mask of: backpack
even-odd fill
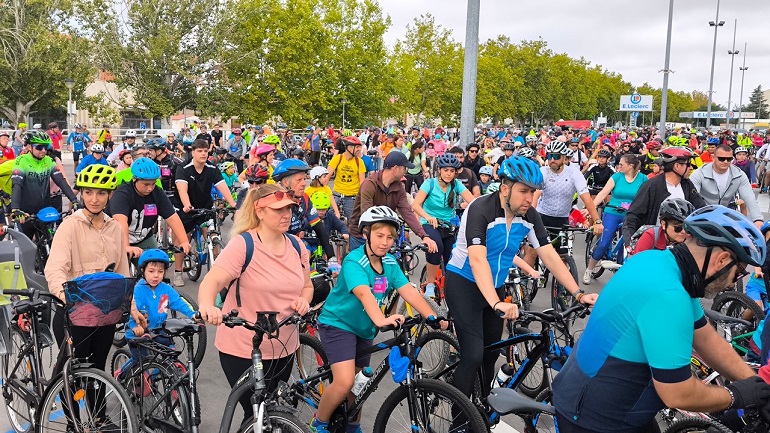
[[[644,225],[638,228],[631,237],[629,244],[630,251],[634,251],[639,240],[644,233],[651,228],[655,228],[654,233],[653,249],[657,243],[659,238],[659,234],[658,225]]]
[[[228,293],[231,287],[235,284],[235,293],[237,306],[238,308],[242,307],[240,295],[240,275],[239,277],[231,281],[228,286],[222,289],[217,296],[215,303],[216,306],[221,309]],[[239,235],[244,239],[246,246],[246,251],[244,263],[241,269],[241,275],[244,273],[252,259],[254,250],[254,245],[252,236],[247,232],[243,232]],[[295,237],[284,234],[289,240],[301,259],[301,251],[299,242]]]

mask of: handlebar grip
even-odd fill
[[[2,294],[8,295],[12,295],[27,296],[31,297],[35,294],[33,289],[4,289]]]

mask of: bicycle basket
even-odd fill
[[[84,275],[64,284],[65,294],[67,302],[66,310],[71,323],[76,326],[85,326],[92,327],[114,325],[120,322],[123,314],[129,312],[136,278],[128,278],[114,272],[98,272],[91,274]]]

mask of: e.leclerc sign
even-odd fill
[[[620,106],[619,111],[653,111],[653,95],[641,95],[637,93],[630,95],[622,95],[620,98]]]

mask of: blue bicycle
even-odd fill
[[[221,237],[217,216],[217,210],[213,209],[199,209],[191,211],[197,216],[206,221],[201,224],[196,224],[192,233],[190,243],[190,252],[184,258],[183,265],[183,269],[191,281],[196,281],[201,277],[203,265],[206,265],[208,271],[216,258],[225,246],[225,244]],[[205,235],[203,228],[207,228]]]
[[[599,260],[596,267],[592,272],[592,278],[595,279],[599,278],[605,270],[616,271],[621,267],[624,262],[626,253],[622,235],[622,223],[615,233],[610,247],[603,257]],[[597,236],[592,233],[587,235],[585,255],[585,264],[587,268],[591,258],[600,240],[601,236]]]

